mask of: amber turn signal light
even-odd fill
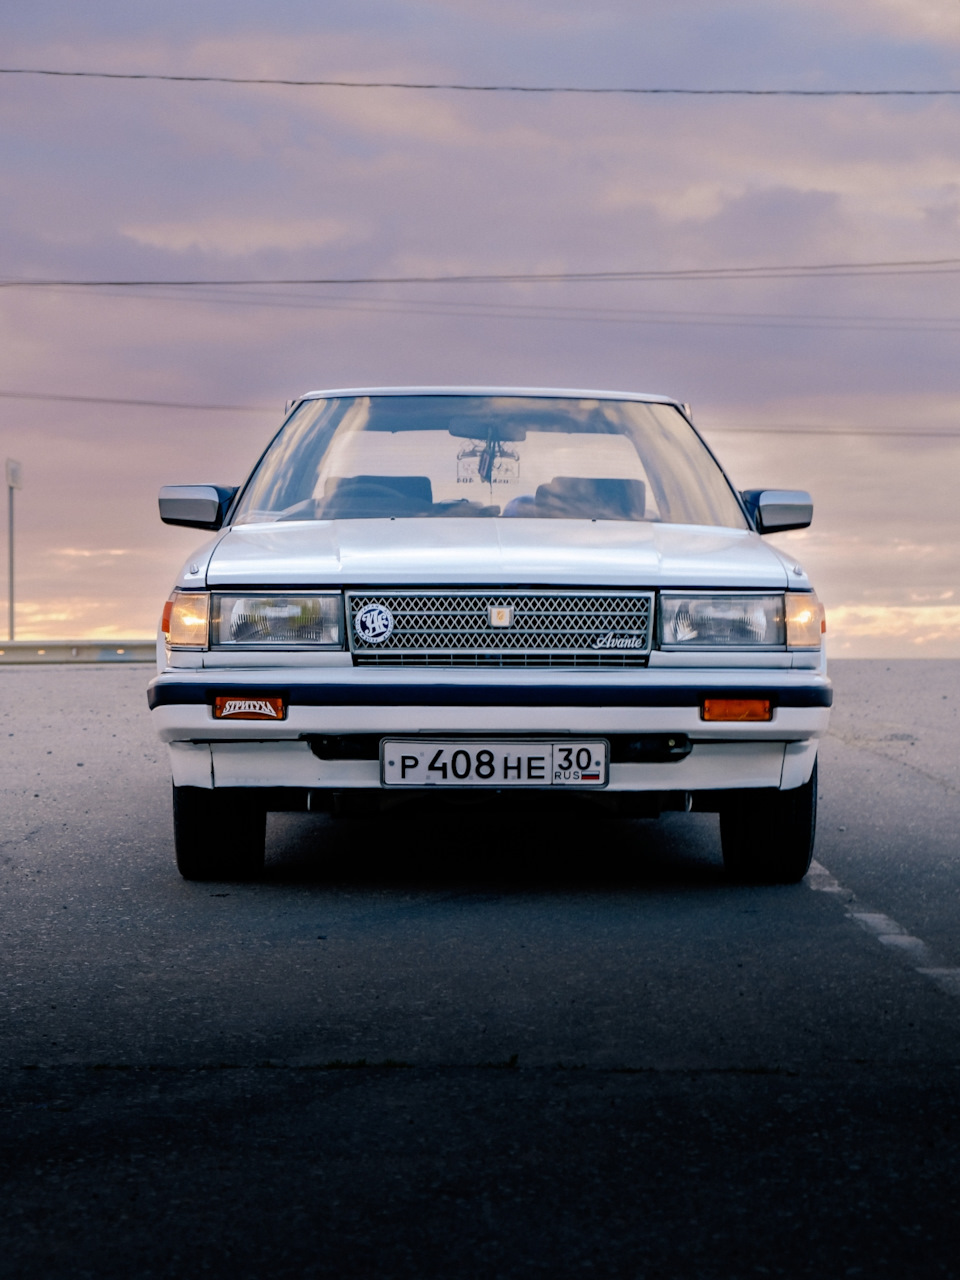
[[[746,699],[706,698],[703,703],[701,714],[703,721],[730,721],[745,722],[770,721],[772,717],[772,705],[770,699]]]
[[[283,696],[265,695],[238,696],[234,695],[216,695],[213,702],[213,714],[215,718],[262,720],[282,720],[286,718],[286,705]]]

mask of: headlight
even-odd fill
[[[319,595],[218,595],[214,597],[214,643],[219,646],[265,646],[342,648],[342,602],[339,592]]]
[[[208,647],[210,596],[205,592],[175,592],[167,602],[163,610],[162,629],[171,648],[204,649]]]
[[[785,597],[786,609],[786,625],[787,645],[791,648],[819,648],[821,644],[821,636],[825,629],[824,609],[814,592],[788,592]]]
[[[666,648],[743,647],[782,647],[785,643],[784,598],[782,594],[758,595],[740,595],[662,594],[660,599],[661,609],[661,644]]]

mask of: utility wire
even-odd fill
[[[210,292],[152,292],[148,297],[151,302],[297,311],[338,311],[350,314],[424,315],[650,326],[678,325],[855,330],[877,332],[960,332],[960,316],[868,315],[688,310],[537,303],[492,302],[445,298],[402,298],[366,294],[353,296],[324,293],[305,297],[281,293],[243,292],[216,293],[212,288]],[[126,291],[104,291],[97,296],[139,302],[145,297]]]
[[[28,278],[0,280],[0,289],[85,288],[164,288],[314,286],[505,283],[563,283],[570,282],[786,279],[888,275],[951,274],[960,272],[960,258],[852,263],[798,264],[772,266],[570,272],[486,273],[447,275],[371,276],[255,279],[97,279],[93,280]]]
[[[469,84],[450,82],[363,81],[330,79],[315,80],[284,78],[146,73],[75,71],[39,68],[0,68],[0,75],[16,75],[127,81],[156,81],[178,83],[207,83],[268,86],[405,90],[496,93],[614,95],[836,98],[841,97],[943,97],[960,96],[960,88],[915,89],[752,89],[730,88],[549,86],[508,84]]]
[[[348,314],[412,315],[657,327],[672,326],[724,327],[910,333],[960,333],[960,316],[926,317],[819,315],[775,313],[689,311],[535,304],[490,303],[440,299],[402,299],[364,295],[360,298],[323,294],[316,297],[292,299],[284,295],[220,295],[194,292],[187,294],[153,292],[149,301],[300,311],[337,311]],[[142,298],[127,291],[112,293],[108,291],[97,296],[136,301]]]
[[[698,427],[707,436],[718,434],[747,434],[767,436],[809,435],[847,437],[868,437],[954,439],[960,439],[960,432],[903,429],[837,428],[782,425],[775,427]]]
[[[261,413],[280,412],[273,407],[245,405],[176,402],[148,399],[139,399],[0,390],[0,398],[16,400],[67,402],[106,405],[143,407],[174,410],[215,411]],[[905,429],[839,428],[783,424],[771,427],[753,427],[721,426],[702,428],[706,434],[757,434],[771,437],[792,434],[838,436],[861,436],[903,438],[921,437],[925,438],[960,439],[960,432]]]
[[[222,411],[256,413],[274,412],[276,410],[261,406],[222,404],[199,404],[146,399],[136,399],[32,392],[0,391],[0,399],[80,403],[157,408],[176,410],[207,411]]]

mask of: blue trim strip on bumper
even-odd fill
[[[166,705],[210,705],[216,695],[250,696],[251,691],[285,697],[289,706],[530,706],[611,707],[698,707],[704,697],[770,699],[774,706],[796,708],[831,707],[834,696],[830,684],[777,687],[695,684],[679,686],[587,686],[527,685],[426,684],[366,685],[341,683],[319,684],[274,683],[268,680],[237,685],[184,682],[153,682],[147,690],[150,709]]]

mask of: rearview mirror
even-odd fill
[[[758,533],[765,534],[809,527],[812,521],[813,509],[812,498],[808,492],[796,490],[760,489],[743,491],[741,495],[751,517],[755,521]]]
[[[448,425],[448,432],[452,437],[479,440],[487,440],[497,443],[526,441],[526,426],[494,419],[486,421],[482,419],[462,416],[452,418]]]
[[[208,530],[216,530],[221,527],[231,502],[237,491],[237,486],[230,487],[211,485],[175,485],[161,487],[159,495],[159,511],[161,520],[169,525],[192,527]]]

